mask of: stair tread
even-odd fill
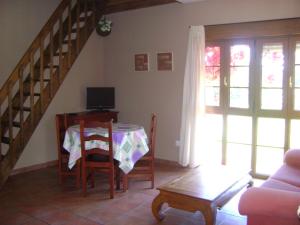
[[[54,56],[59,56],[59,51],[58,53],[54,53]],[[62,52],[62,55],[64,55],[68,54],[68,52]]]
[[[26,111],[31,111],[31,108],[29,107],[23,107],[23,110]],[[18,106],[14,107],[13,108],[13,109],[20,110],[20,107]]]
[[[28,92],[24,92],[25,97],[26,96],[30,96],[30,93]],[[40,93],[33,93],[34,96],[40,96]]]
[[[52,80],[48,79],[43,79],[44,82],[49,82]],[[38,78],[37,79],[33,79],[35,80],[33,81],[40,82],[40,79]],[[23,82],[30,82],[30,79],[26,80]]]
[[[19,122],[13,121],[13,126],[17,127],[21,127],[21,123]]]
[[[64,39],[63,44],[68,44],[69,42],[68,38],[67,40],[65,40]],[[71,44],[75,43],[76,41],[76,39],[71,39]]]
[[[10,138],[6,137],[2,137],[1,140],[1,142],[6,144],[10,144]]]

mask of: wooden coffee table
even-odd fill
[[[214,225],[216,221],[217,208],[221,208],[223,206],[237,193],[244,187],[252,184],[251,176],[249,175],[249,171],[241,172],[225,166],[213,167],[207,167],[201,166],[183,175],[183,176],[157,188],[160,192],[152,202],[152,213],[159,222],[164,218],[164,214],[160,212],[163,203],[168,203],[169,207],[183,210],[191,212],[200,211],[203,215],[207,225]]]

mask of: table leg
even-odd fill
[[[205,220],[205,224],[208,225],[215,225],[216,221],[217,210],[216,207],[210,207],[205,210],[203,210],[201,211],[203,215]]]
[[[163,204],[164,203],[164,199],[162,198],[160,194],[157,196],[156,196],[152,203],[152,212],[154,216],[157,220],[158,221],[159,221],[163,220],[165,216],[164,214],[160,212]]]

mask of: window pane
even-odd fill
[[[300,110],[300,88],[295,88],[294,93],[294,110],[298,110],[296,111]]]
[[[230,47],[232,48],[230,49],[231,53],[231,60],[230,65],[233,66],[248,66],[250,63],[250,47],[247,45],[235,45]]]
[[[220,98],[220,47],[216,46],[212,46],[214,47],[206,47],[205,51],[205,63],[206,67],[205,68],[206,72],[205,77],[205,104],[208,106],[219,106]]]
[[[285,128],[285,121],[284,119],[276,118],[258,118],[258,124],[257,141],[257,145],[263,146],[278,147],[282,147],[284,146]]]
[[[248,87],[249,85],[249,67],[231,67],[230,70],[230,87]]]
[[[272,67],[275,66],[280,66],[284,64],[283,45],[280,43],[276,44],[267,44],[263,46],[262,59],[262,66]]]
[[[275,173],[274,172],[283,164],[283,159],[284,151],[283,149],[275,148],[261,147],[257,147],[257,151],[256,168],[256,172],[260,174],[270,175]]]
[[[205,141],[204,146],[205,144],[205,153],[200,157],[204,157],[203,163],[208,164],[221,164],[222,156],[222,143],[223,121],[223,117],[222,115],[214,114],[206,114],[202,126],[205,126],[205,138],[204,136]]]
[[[300,66],[295,66],[295,87],[300,87]]]
[[[223,117],[222,115],[214,114],[205,114],[205,120],[204,118],[206,130],[207,136],[209,139],[210,137],[210,141],[222,141],[223,125]]]
[[[283,66],[279,65],[275,65],[271,66],[263,66],[262,69],[262,87],[282,87],[283,73]]]
[[[212,47],[206,47],[205,52],[205,65],[208,66],[220,66],[220,47],[216,46]]]
[[[248,88],[230,88],[230,107],[239,108],[247,108],[249,107],[248,94]]]
[[[300,120],[293,119],[292,121],[291,119],[291,123],[290,140],[290,146],[288,147],[293,148],[300,148],[300,137],[299,139],[300,132]]]
[[[211,87],[206,87],[205,90],[205,105],[210,106],[219,106],[219,99],[220,97],[219,88]]]
[[[269,109],[278,110],[282,109],[282,90],[280,89],[262,89],[261,98],[261,108],[264,109]]]
[[[247,144],[251,144],[252,140],[252,119],[251,117],[241,116],[236,116],[230,115],[229,117],[228,115],[227,134],[227,141],[230,142]]]
[[[295,60],[295,64],[300,64],[300,42],[296,43]]]
[[[251,167],[251,145],[233,144],[227,144],[227,160],[226,165],[232,166],[235,167],[240,170],[241,169],[250,169]]]
[[[220,67],[206,67],[205,80],[205,85],[208,86],[220,86]]]

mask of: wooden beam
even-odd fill
[[[106,7],[105,14],[107,14],[124,11],[129,10],[144,8],[154,6],[172,3],[179,3],[175,0],[109,0]]]

